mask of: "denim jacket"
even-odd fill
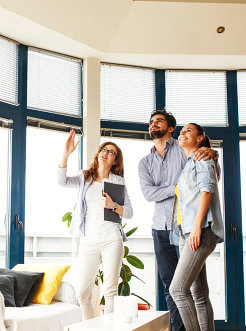
[[[85,237],[85,224],[87,205],[86,207],[85,195],[88,188],[91,182],[89,181],[85,182],[83,172],[79,175],[71,177],[67,177],[67,168],[62,168],[58,167],[58,185],[64,186],[72,188],[76,188],[79,190],[77,203],[72,214],[72,221],[70,227],[70,232],[73,236],[78,237]],[[123,209],[123,213],[122,217],[130,219],[133,215],[133,211],[126,187],[125,188],[125,197]],[[121,184],[125,184],[124,178],[110,173],[109,178],[112,182]],[[120,224],[118,225],[119,229],[123,238],[123,242],[124,241],[128,240]]]
[[[218,242],[223,242],[224,238],[224,226],[223,224],[220,206],[218,189],[216,176],[214,160],[212,159],[206,161],[202,160],[197,162],[194,158],[194,153],[188,159],[188,161],[180,176],[178,183],[180,202],[181,219],[182,219],[181,227],[183,233],[191,233],[200,201],[201,192],[205,191],[206,192],[213,193],[209,207],[202,224],[202,228],[206,228],[211,224],[212,231],[219,237]],[[171,237],[175,235],[176,221],[177,203],[174,204],[172,228],[174,232]]]
[[[179,246],[179,231],[177,223],[177,218],[178,202],[176,194],[174,197],[173,211],[172,215],[171,228],[169,235],[169,239],[171,244],[177,246]]]

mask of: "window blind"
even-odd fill
[[[238,102],[239,120],[239,125],[241,126],[245,126],[246,124],[246,71],[238,71],[237,74],[237,80],[238,98]]]
[[[177,121],[177,125],[183,125],[192,122],[196,122],[201,125],[206,126],[225,126],[228,124],[227,109],[227,97],[226,72],[198,71],[174,71],[166,70],[166,110],[174,115]]]
[[[30,108],[64,114],[77,116],[81,116],[81,98],[82,94],[81,73],[81,61],[34,49],[28,49],[28,89],[27,106]]]
[[[13,120],[10,119],[0,118],[0,130],[1,128],[6,129],[13,129]]]
[[[17,105],[18,103],[18,45],[14,42],[6,39],[0,36],[0,101],[11,103]]]
[[[55,131],[68,132],[68,133],[73,129],[76,133],[78,135],[83,136],[83,131],[82,127],[80,127],[63,123],[60,123],[46,120],[29,117],[27,117],[27,126],[31,127],[35,127],[37,128],[51,130]]]
[[[148,123],[151,112],[155,109],[155,88],[154,71],[150,69],[146,69],[122,66],[111,65],[107,64],[101,64],[101,119],[112,121],[121,121],[143,123]]]

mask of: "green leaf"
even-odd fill
[[[105,305],[105,300],[104,296],[103,296],[100,301],[100,305]]]
[[[131,270],[128,265],[123,264],[121,270],[120,276],[124,282],[129,282],[131,280],[132,274]]]
[[[127,232],[126,235],[128,237],[134,233],[138,228],[139,227],[136,227],[132,229]]]
[[[141,297],[134,293],[131,293],[131,295],[133,295],[137,297],[146,303],[151,307],[153,307],[149,302]]]
[[[141,282],[145,284],[145,282],[141,279],[135,275],[133,274],[132,273],[132,277],[134,277],[141,281]]]
[[[130,287],[128,283],[125,283],[121,282],[118,287],[118,295],[123,296],[129,296],[130,294]]]
[[[103,271],[102,271],[99,269],[97,274],[96,277],[97,282],[99,282],[99,278],[103,284]]]
[[[144,269],[144,265],[142,261],[136,257],[131,255],[128,255],[126,258],[129,263],[135,267],[140,269]]]
[[[63,223],[64,222],[69,221],[67,220],[72,218],[72,213],[70,212],[68,212],[64,214],[62,218]]]
[[[122,225],[123,230],[127,224],[128,223],[124,223],[124,225]]]
[[[67,212],[62,218],[62,222],[67,222],[68,227],[70,227],[70,225],[72,218],[72,213],[71,212]]]
[[[128,255],[129,251],[129,248],[126,246],[124,246],[124,258]]]

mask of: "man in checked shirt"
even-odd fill
[[[164,110],[156,110],[151,114],[149,125],[149,132],[154,142],[151,152],[140,160],[139,165],[139,173],[140,183],[143,194],[147,201],[155,201],[152,229],[152,233],[159,274],[165,289],[165,296],[168,308],[170,312],[172,331],[181,331],[185,330],[183,323],[178,310],[169,292],[169,288],[177,265],[179,254],[179,247],[170,243],[169,236],[171,228],[171,224],[175,191],[175,186],[186,163],[187,159],[184,151],[179,145],[177,140],[173,139],[173,134],[176,127],[176,120],[174,116]],[[213,158],[217,159],[218,155],[216,151],[210,148],[202,147],[197,151],[195,156],[197,160]]]

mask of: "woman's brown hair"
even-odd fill
[[[90,181],[90,180],[94,181],[97,179],[98,175],[98,156],[102,149],[108,145],[111,145],[115,147],[117,151],[116,158],[116,164],[112,166],[112,167],[110,172],[114,174],[119,176],[124,177],[124,176],[123,155],[121,149],[115,143],[111,142],[105,142],[99,146],[97,151],[93,158],[92,162],[89,166],[87,170],[83,170],[85,181]]]
[[[202,127],[198,124],[194,123],[190,123],[188,124],[192,124],[196,129],[198,133],[198,135],[202,135],[203,137],[203,139],[199,146],[199,148],[202,147],[206,147],[211,148],[211,143],[209,138],[205,133],[205,131],[203,127]]]

